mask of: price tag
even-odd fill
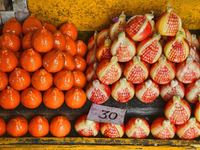
[[[110,123],[114,124],[123,125],[124,121],[125,114],[126,110],[118,108],[105,106],[96,104],[93,103],[88,114],[87,119],[88,120],[96,121],[99,122]]]

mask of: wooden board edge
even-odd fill
[[[137,149],[144,150],[152,150],[150,149],[159,150],[166,150],[170,149],[177,150],[181,149],[184,150],[196,150],[196,148],[191,146],[172,146],[174,147],[168,146],[137,146],[131,145],[133,146],[127,145],[37,145],[33,144],[35,145],[0,145],[0,149],[9,150],[30,149],[28,150],[42,149],[46,150],[59,149],[57,150],[64,149],[73,149],[80,150],[84,149],[91,150],[103,150],[101,149],[108,150],[106,149],[119,150],[119,149],[122,150],[132,149],[139,150]]]
[[[97,145],[125,145],[130,146],[132,145],[139,146],[143,145],[144,146],[190,146],[200,147],[200,143],[199,140],[168,140],[148,139],[142,139],[122,138],[96,138],[90,137],[92,138],[78,137],[65,137],[61,138],[53,137],[43,137],[39,138],[33,137],[20,137],[16,138],[10,137],[1,137],[0,140],[0,146],[5,145],[13,145],[20,144],[18,145],[29,144],[35,144],[42,145],[40,144],[51,145]]]

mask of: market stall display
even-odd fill
[[[0,60],[1,67],[0,78],[2,82],[0,97],[1,105],[6,111],[11,109],[15,110],[18,106],[29,111],[38,111],[35,115],[29,118],[29,132],[19,136],[31,137],[29,136],[39,137],[50,136],[60,137],[71,136],[71,132],[77,131],[76,137],[84,136],[88,137],[91,136],[115,138],[128,138],[141,139],[139,138],[164,139],[176,138],[185,139],[192,139],[199,137],[198,130],[198,111],[199,107],[197,103],[195,111],[196,120],[191,118],[194,113],[190,105],[194,105],[198,102],[199,58],[200,57],[198,52],[199,40],[186,29],[182,27],[182,23],[178,15],[172,12],[172,8],[168,6],[167,11],[163,14],[157,20],[153,14],[135,15],[127,19],[123,11],[118,20],[113,23],[110,28],[97,32],[87,41],[77,40],[78,32],[75,26],[70,21],[57,28],[51,23],[42,22],[33,15],[31,15],[21,24],[14,17],[6,22],[2,29],[3,33],[0,37]],[[89,120],[84,116],[81,121],[77,118],[88,112],[92,103],[99,104],[108,105],[112,107],[121,107],[128,110],[126,118],[123,125],[118,125],[105,122],[100,123]],[[152,103],[159,102],[162,107],[166,105],[166,108],[157,116],[158,120],[155,120],[155,115],[150,114],[150,122],[148,116],[139,111],[133,115],[129,111],[137,105],[144,107],[143,111],[145,112],[145,106],[151,107]],[[39,116],[40,109],[57,111],[53,118],[52,116]],[[40,125],[46,129],[42,135],[36,127]],[[66,118],[64,109],[71,111]],[[189,126],[191,130],[185,130],[184,128]],[[184,136],[180,133],[184,130]],[[11,137],[19,135],[12,135],[8,133]],[[11,41],[11,46],[7,43]],[[136,117],[129,121],[132,117]],[[36,117],[37,121],[33,121]],[[162,115],[163,118],[158,118]],[[190,132],[193,136],[190,137]]]

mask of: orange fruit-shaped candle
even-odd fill
[[[14,51],[14,52],[19,51],[19,50],[21,46],[21,42],[18,36],[10,33],[4,33],[4,34],[0,36],[0,48],[6,47],[4,48],[8,49]]]
[[[45,91],[43,95],[43,102],[45,106],[51,109],[56,109],[60,107],[64,102],[64,93],[62,91],[55,87],[51,87],[51,88]]]
[[[50,131],[53,136],[60,137],[64,137],[69,134],[69,133],[71,129],[71,125],[69,121],[66,117],[62,116],[57,116],[53,118],[50,124]]]
[[[39,30],[34,33],[32,37],[32,44],[33,48],[39,52],[45,53],[46,52],[50,51],[53,47],[54,39],[52,34],[47,29],[43,28]]]
[[[87,47],[85,43],[81,40],[76,40],[78,41],[75,41],[77,52],[76,50],[76,54],[81,56],[84,57],[86,55],[87,51]]]
[[[65,102],[67,105],[69,107],[73,109],[77,109],[82,107],[85,103],[87,98],[86,99],[86,94],[81,88],[77,87],[73,87],[73,88],[66,92],[65,97]]]
[[[13,109],[17,107],[19,105],[20,101],[20,93],[11,87],[10,86],[6,86],[8,87],[4,89],[0,94],[0,100],[1,106],[5,109]]]
[[[18,60],[15,54],[10,50],[4,48],[0,50],[0,70],[4,72],[9,72],[13,70],[18,64]]]
[[[42,137],[46,136],[49,132],[49,124],[48,120],[44,117],[40,116],[37,116],[33,118],[29,123],[29,132],[32,136],[37,137]]]
[[[0,72],[0,91],[1,91],[6,88],[6,87],[8,84],[8,77],[6,73],[1,71]]]
[[[75,55],[74,58],[75,62],[76,66],[75,64],[75,69],[79,70],[83,72],[86,70],[87,65],[86,60],[82,57],[78,55]]]
[[[5,121],[1,118],[0,119],[0,136],[3,136],[5,134],[6,130],[6,125]]]
[[[59,30],[53,33],[54,41],[53,49],[58,50],[64,51],[63,50],[65,49],[66,43],[65,37]]]
[[[78,33],[76,27],[71,23],[69,22],[64,24],[58,29],[62,32],[61,33],[68,36],[75,41],[77,39]]]
[[[15,68],[11,73],[9,76],[9,82],[10,86],[14,88],[14,89],[19,91],[23,90],[29,86],[30,84],[30,75],[26,70],[19,68]]]
[[[75,41],[68,36],[65,36],[66,43],[65,48],[64,50],[68,52],[73,56],[77,55],[76,54],[76,50],[77,52],[76,47]]]
[[[84,88],[86,84],[86,77],[84,73],[82,71],[78,70],[74,70],[73,72],[74,78],[75,79],[74,86],[82,88]]]
[[[56,27],[52,24],[51,23],[43,22],[42,25],[44,27],[49,31],[52,33],[56,32],[57,31]]]
[[[48,72],[44,69],[39,69],[41,70],[38,70],[32,75],[31,82],[34,88],[38,89],[36,90],[44,91],[50,88],[53,84],[53,78],[52,74]]]
[[[58,72],[54,75],[54,84],[58,89],[63,90],[67,90],[71,89],[74,85],[74,77],[72,72],[66,69],[64,69]]]
[[[9,21],[4,24],[2,31],[4,33],[12,33],[18,36],[22,35],[22,25],[18,22],[16,18],[11,18]]]
[[[22,25],[22,30],[24,35],[28,34],[30,32],[35,32],[40,29],[42,29],[42,24],[39,19],[35,18],[35,17],[32,13],[24,22]]]
[[[24,118],[20,116],[16,116],[16,117],[11,118],[7,124],[7,132],[10,136],[15,137],[21,137],[25,135],[28,131],[28,121]]]
[[[30,87],[26,88],[26,89],[22,91],[21,96],[21,101],[22,105],[23,105],[27,108],[32,109],[37,108],[42,102],[42,95],[40,91],[32,87]]]
[[[24,36],[22,40],[22,46],[23,50],[29,49],[33,47],[32,45],[32,41],[30,40],[32,40],[33,32],[30,32]]]
[[[23,52],[20,58],[20,63],[22,67],[26,70],[30,72],[33,72],[39,69],[42,65],[42,58],[40,54],[40,53],[35,50],[31,48],[32,49],[28,49]]]
[[[61,71],[59,70],[63,69],[65,61],[65,59],[63,55],[62,51],[56,50],[51,50],[53,51],[49,51],[48,54],[47,52],[43,58],[43,67],[49,72],[55,73],[56,72]]]
[[[65,51],[63,51],[63,55],[65,59],[64,68],[67,69],[71,71],[75,69],[75,64],[76,66],[75,62],[74,57],[69,53]]]

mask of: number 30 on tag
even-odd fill
[[[93,103],[88,114],[87,119],[88,120],[90,120],[100,122],[116,124],[121,125],[124,123],[124,119],[126,110],[118,108],[105,106],[96,104]]]

